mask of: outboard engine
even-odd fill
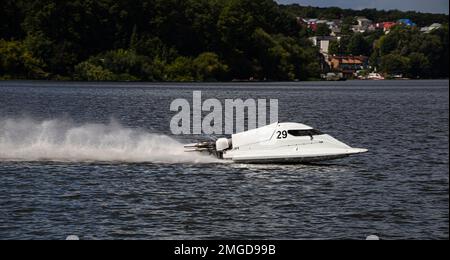
[[[222,152],[226,150],[231,148],[231,139],[223,138],[221,138],[216,141],[216,149],[218,152]]]
[[[227,150],[232,148],[232,140],[230,139],[225,138],[221,138],[216,141],[217,142],[212,141],[208,141],[191,144],[186,145],[184,146],[185,150],[185,152],[206,152],[210,154],[215,155],[217,158],[222,159],[223,157],[223,152]]]
[[[193,144],[188,144],[184,146],[184,151],[187,152],[205,152],[214,155],[219,159],[223,159],[223,152],[227,150],[232,148],[233,144],[231,139],[223,138],[219,138],[216,142],[212,141],[201,142]]]
[[[217,158],[222,159],[223,159],[223,152],[231,148],[232,146],[232,144],[231,139],[223,138],[221,138],[216,141],[216,154]]]

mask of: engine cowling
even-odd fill
[[[231,148],[231,139],[223,138],[221,138],[216,141],[216,150],[220,152],[223,151],[227,150],[227,149]]]

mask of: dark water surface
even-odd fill
[[[0,82],[0,239],[62,239],[73,234],[85,239],[361,239],[373,233],[385,239],[449,239],[449,81],[391,81],[369,82],[355,81],[340,83],[203,84],[195,85],[91,84],[32,82]],[[170,137],[169,122],[174,113],[169,110],[170,103],[177,98],[192,99],[193,90],[202,90],[204,98],[278,98],[280,121],[300,122],[311,125],[353,146],[370,149],[368,154],[316,165],[251,165],[222,163],[206,158],[198,159],[180,152],[180,144],[196,138],[190,137]]]

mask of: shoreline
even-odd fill
[[[77,84],[123,84],[138,85],[142,84],[155,85],[172,85],[203,84],[201,85],[208,84],[261,84],[268,83],[266,84],[281,83],[289,84],[302,83],[325,83],[325,82],[341,84],[347,82],[400,82],[423,81],[450,81],[450,78],[436,78],[434,79],[396,79],[374,80],[369,80],[351,79],[344,81],[311,80],[303,81],[87,81],[65,80],[42,80],[22,79],[0,80],[0,84],[3,83],[8,82],[12,83],[16,82],[31,83],[35,82],[38,83],[54,83]]]

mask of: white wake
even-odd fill
[[[27,119],[0,119],[0,161],[57,161],[80,162],[127,162],[138,163],[142,162],[165,163],[208,163],[217,162],[215,158],[194,153],[185,153],[181,143],[168,136],[150,133],[140,130],[126,128],[114,122],[107,124],[88,124],[78,125],[68,120],[52,120],[38,121]]]

